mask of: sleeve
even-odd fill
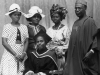
[[[33,58],[32,59],[32,54],[31,52],[28,56],[28,57],[25,62],[24,64],[25,68],[23,75],[24,75],[29,71],[33,71],[34,73],[34,63],[32,62]]]
[[[63,37],[69,40],[71,32],[70,32],[69,28],[65,26],[64,30],[63,31]]]
[[[70,37],[71,32],[68,27],[65,26],[64,31],[63,29],[63,34],[62,34],[65,39],[65,43],[63,47],[64,47],[64,49],[68,48]]]
[[[48,28],[46,32],[48,35],[50,34],[51,30],[51,28]]]
[[[28,29],[26,25],[25,27],[25,32],[26,38],[29,38]]]
[[[53,70],[57,70],[57,67],[53,60],[49,57],[45,62],[44,68],[40,70],[42,71],[40,72],[42,72],[48,75],[51,74],[49,72]]]
[[[40,25],[39,24],[39,29],[44,31],[45,33],[46,31],[46,30],[44,26]]]
[[[97,38],[93,36],[95,35],[97,31],[97,27],[94,20],[92,21],[91,22],[92,28],[91,32],[92,30],[92,36],[93,42],[92,47],[93,49],[97,48]]]
[[[88,42],[90,42],[90,45],[92,46],[90,46],[94,51],[97,47],[97,39],[93,36],[95,35],[97,31],[97,27],[94,20],[91,18],[90,17],[88,21],[87,19],[88,24],[87,22],[88,25],[87,30],[84,31],[87,31]],[[90,48],[89,50],[91,50]]]
[[[6,24],[5,26],[4,24],[2,35],[2,37],[7,38],[8,38],[9,34],[9,29]]]

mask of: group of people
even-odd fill
[[[15,3],[10,6],[9,10],[10,11],[4,15],[6,15],[10,17],[12,21],[4,26],[2,36],[2,44],[4,47],[5,48],[2,57],[0,65],[0,75],[99,75],[100,73],[100,51],[99,42],[100,44],[99,37],[99,29],[97,29],[96,25],[93,19],[94,18],[89,17],[86,15],[87,3],[85,0],[77,0],[75,4],[75,12],[77,17],[79,17],[79,19],[75,21],[71,32],[69,29],[67,25],[62,24],[62,20],[64,20],[68,12],[66,8],[62,7],[57,4],[53,4],[52,8],[50,10],[50,15],[52,22],[53,20],[54,25],[48,29],[44,29],[46,28],[42,25],[40,25],[40,20],[46,16],[43,14],[42,13],[42,9],[41,9],[37,6],[33,6],[29,9],[28,14],[23,13],[21,10],[19,5]],[[27,25],[20,24],[19,22],[21,15],[24,15],[29,24]]]

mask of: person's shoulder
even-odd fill
[[[22,24],[19,25],[23,26],[27,26],[28,25]]]
[[[66,29],[67,31],[68,27],[68,26],[63,24],[62,25],[61,29]]]
[[[48,32],[52,31],[53,29],[52,25],[51,27],[48,28],[47,31]]]
[[[3,26],[10,26],[11,24],[12,23],[8,23]]]
[[[19,25],[21,25],[20,28],[25,31],[28,31],[28,29],[27,25],[21,24]]]
[[[68,26],[63,24],[62,25],[63,28],[68,28]]]
[[[52,26],[48,28],[48,30],[51,29],[53,29],[53,26]]]
[[[19,24],[22,26],[20,27],[27,28],[27,25],[23,24]]]
[[[43,25],[37,25],[40,27],[45,28]]]
[[[41,29],[46,32],[46,28],[42,25],[38,25],[40,29]]]
[[[36,55],[34,51],[28,53],[28,57],[32,57],[32,58]]]
[[[88,17],[87,21],[94,22],[94,21],[93,17],[89,16]]]
[[[11,23],[8,23],[4,25],[4,28],[9,28],[7,29],[11,28]]]

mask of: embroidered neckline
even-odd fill
[[[58,30],[60,29],[65,25],[61,24],[60,24],[57,29],[54,29],[54,25],[52,28],[54,30]]]
[[[33,26],[35,25],[28,25],[28,26],[33,28],[34,27],[38,27],[40,25]]]

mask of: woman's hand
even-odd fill
[[[23,52],[21,56],[22,62],[27,54],[26,53],[26,52]]]
[[[21,55],[17,55],[15,56],[16,60],[21,61]]]
[[[22,55],[16,55],[15,58],[20,61],[22,62],[24,59],[26,55],[26,53],[22,53]]]

